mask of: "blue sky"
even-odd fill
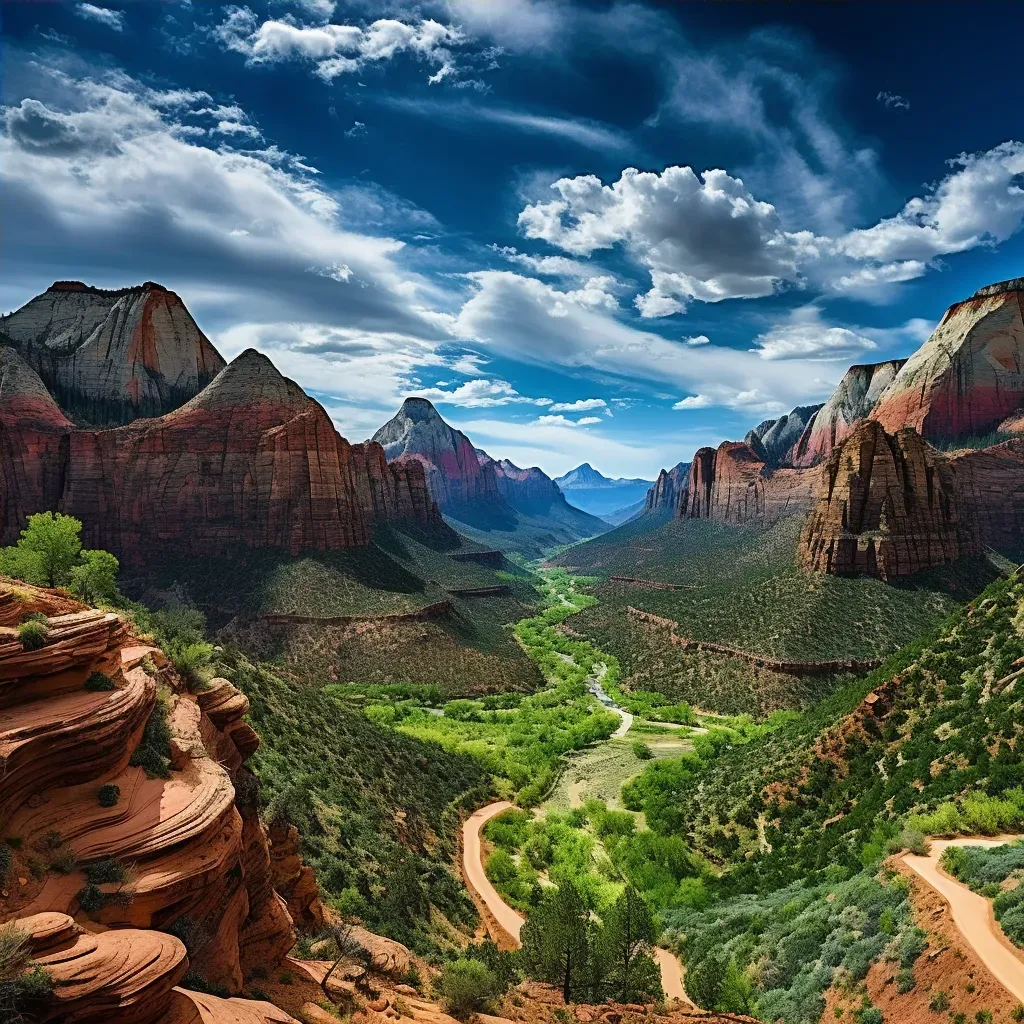
[[[227,358],[253,345],[322,401],[350,440],[367,438],[411,392],[425,395],[490,454],[559,474],[585,460],[610,475],[646,476],[794,406],[825,399],[848,365],[910,354],[949,306],[985,283],[1024,274],[1024,128],[1016,41],[998,5],[863,5],[572,3],[565,0],[274,0],[246,5],[169,2],[2,4],[4,52],[0,165],[5,207],[0,306],[13,309],[60,277],[114,287],[151,278],[177,290]]]

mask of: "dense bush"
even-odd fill
[[[120,788],[116,784],[108,783],[100,787],[97,795],[100,806],[105,807],[109,807],[116,806],[120,799]]]
[[[49,628],[46,623],[38,620],[31,620],[20,623],[17,629],[18,636],[23,648],[27,651],[33,651],[41,649],[46,645],[49,634]]]
[[[489,1009],[494,998],[499,995],[500,984],[497,977],[482,961],[474,959],[460,958],[445,965],[437,982],[437,986],[446,1007],[453,1016],[463,1018]]]

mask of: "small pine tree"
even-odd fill
[[[605,915],[597,946],[605,970],[604,985],[617,1000],[628,1003],[642,1002],[660,999],[663,995],[658,966],[653,956],[652,945],[657,937],[657,929],[651,908],[632,885],[628,885],[611,909]]]
[[[524,970],[529,977],[556,985],[561,989],[564,1002],[569,1003],[574,996],[585,990],[590,980],[593,929],[589,911],[575,885],[567,880],[553,892],[548,892],[527,919],[522,932],[522,951]]]

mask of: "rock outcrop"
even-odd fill
[[[904,364],[904,360],[892,360],[875,364],[856,365],[849,368],[836,390],[827,402],[811,416],[787,458],[794,467],[804,468],[818,465],[847,437],[858,423],[872,412],[886,388],[892,383]]]
[[[770,423],[765,430],[757,435],[764,449],[768,464],[774,467],[790,465],[793,451],[810,422],[823,407],[819,405],[795,407],[791,412]]]
[[[195,396],[225,366],[223,359],[198,327],[179,296],[151,281],[137,287],[106,291],[77,282],[60,281],[16,311],[0,319],[0,332],[39,375],[60,406],[77,422],[100,426],[127,423],[141,416],[158,416],[171,411]]]
[[[20,414],[26,400],[0,394],[0,430],[8,442],[1,457],[4,541],[13,541],[29,513],[53,508],[81,519],[88,546],[110,550],[132,565],[161,552],[214,556],[238,546],[276,548],[294,554],[367,545],[377,524],[398,519],[440,524],[420,465],[389,466],[379,444],[351,445],[338,434],[326,412],[260,354],[247,349],[190,401],[169,414],[106,430],[75,429],[37,397],[35,419]],[[23,395],[33,383],[24,369],[18,375]],[[38,468],[37,452],[49,455],[46,471]]]
[[[799,559],[808,570],[842,574],[867,574],[889,579],[982,552],[977,499],[968,498],[961,484],[970,471],[958,472],[951,461],[927,444],[914,430],[905,429],[889,435],[876,421],[868,420],[859,424],[821,469],[819,496],[802,532]]]
[[[657,479],[652,487],[648,490],[645,502],[644,511],[648,512],[660,509],[667,509],[674,513],[681,502],[685,500],[689,479],[690,462],[679,462],[670,470],[661,470]]]
[[[373,435],[372,441],[382,446],[389,463],[417,461],[425,468],[430,493],[442,511],[480,502],[498,505],[504,503],[492,460],[482,463],[468,437],[445,422],[431,403],[423,398],[407,398],[398,413]]]
[[[1020,278],[980,288],[972,297],[950,307],[929,339],[905,364],[879,398],[872,415],[889,433],[909,426],[929,440],[943,440],[986,435],[1024,402],[1024,279]]]
[[[256,787],[244,764],[259,742],[244,718],[249,702],[223,678],[198,695],[189,692],[159,649],[136,641],[118,615],[84,608],[67,612],[68,600],[58,593],[0,580],[5,625],[0,627],[0,762],[5,766],[0,811],[0,838],[14,854],[0,898],[0,925],[25,933],[33,962],[50,973],[55,988],[40,1020],[156,1022],[171,1005],[171,990],[188,971],[235,994],[241,990],[244,966],[280,964],[295,940],[292,921],[272,882],[270,846],[250,798]],[[25,650],[12,623],[16,608],[49,614],[46,642],[39,649]],[[286,1020],[290,1017],[228,1017],[221,1014],[203,1020]],[[95,934],[87,934],[69,916],[74,915]]]
[[[717,450],[707,447],[697,450],[690,465],[687,487],[676,513],[682,518],[707,519],[724,523],[768,525],[788,515],[800,512],[808,508],[813,497],[815,481],[814,474],[805,470],[785,469],[772,470],[751,446],[742,442],[724,442]]]

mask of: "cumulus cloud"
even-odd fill
[[[453,63],[451,48],[466,41],[460,29],[430,19],[400,20],[389,18],[379,19],[365,26],[331,23],[297,24],[292,20],[269,19],[261,22],[257,15],[247,7],[234,6],[227,9],[225,19],[214,30],[214,36],[227,49],[245,55],[249,64],[264,64],[293,60],[308,62],[317,76],[326,81],[361,70],[367,64],[391,60],[400,53],[406,53],[432,64],[443,66]]]
[[[948,162],[957,169],[924,196],[911,199],[897,215],[883,220],[869,228],[849,232],[839,240],[839,249],[848,256],[888,263],[895,261],[912,261],[921,266],[938,257],[1004,241],[1020,229],[1024,212],[1024,144],[1009,140],[985,152],[960,155]]]
[[[591,399],[583,399],[572,402],[564,403],[555,403],[550,406],[552,412],[585,412],[600,409],[605,409],[607,406],[607,402],[599,398],[593,398]]]
[[[577,420],[572,420],[563,415],[541,415],[534,422],[539,425],[554,426],[558,426],[571,428],[595,424],[602,422],[600,417],[583,417]]]
[[[124,27],[124,16],[123,12],[105,8],[85,2],[75,4],[74,11],[79,17],[97,22],[118,32],[122,32]]]
[[[696,336],[691,336],[683,339],[684,343],[690,346],[698,346],[710,344],[710,339],[704,335],[698,335]]]
[[[519,227],[528,238],[542,239],[578,257],[621,244],[639,263],[650,269],[652,288],[635,303],[644,317],[659,317],[683,311],[690,300],[717,302],[728,298],[768,296],[781,282],[798,280],[800,262],[812,247],[813,235],[784,232],[775,207],[752,196],[741,181],[722,170],[707,170],[698,177],[690,167],[672,166],[659,173],[626,168],[615,183],[606,186],[594,174],[556,180],[551,186],[559,198],[527,205],[518,217]]]
[[[410,392],[415,396],[427,399],[436,403],[471,408],[494,407],[515,404],[529,404],[541,406],[552,406],[552,400],[548,398],[531,398],[521,395],[508,381],[484,378],[467,381],[453,390],[444,390],[441,384],[431,388],[422,388]]]
[[[682,399],[673,404],[673,410],[681,410],[698,409],[710,407],[716,403],[709,396],[701,394],[689,396]]]
[[[880,91],[876,97],[877,101],[887,108],[909,110],[911,105],[909,101],[901,95],[886,91]]]

